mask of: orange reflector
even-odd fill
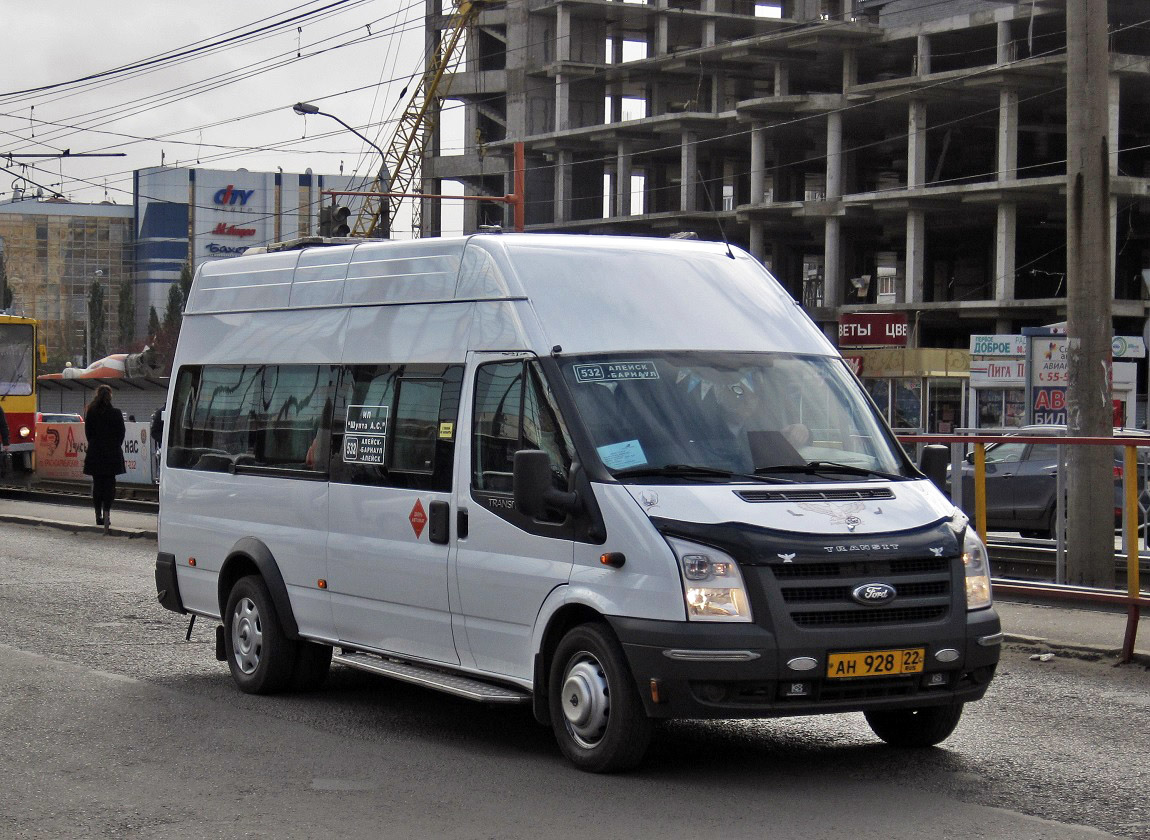
[[[327,589],[327,581],[324,579],[319,579],[317,582],[318,588],[323,589]]]
[[[192,557],[188,557],[188,565],[193,567],[196,566],[196,558]]]
[[[650,691],[652,702],[657,704],[661,702],[659,691],[659,683],[657,679],[652,678],[650,681]]]
[[[625,560],[625,555],[620,552],[609,552],[601,555],[600,560],[601,564],[617,568],[623,567]]]

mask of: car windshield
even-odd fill
[[[731,353],[675,352],[565,357],[560,364],[580,415],[605,466],[620,479],[692,481],[732,479],[783,482],[907,478],[906,463],[865,395],[839,358],[775,353]]]

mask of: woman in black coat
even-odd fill
[[[85,431],[87,439],[87,451],[85,456],[83,472],[92,477],[93,485],[92,493],[97,525],[103,525],[106,534],[110,526],[110,510],[115,495],[116,477],[127,472],[122,447],[125,435],[125,425],[122,412],[111,404],[112,392],[108,385],[100,385],[85,415]]]

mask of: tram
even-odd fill
[[[13,468],[18,471],[32,470],[35,441],[35,417],[37,409],[36,378],[36,352],[38,345],[38,323],[35,319],[0,313],[0,407],[4,411],[8,425]]]

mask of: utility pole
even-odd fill
[[[1114,138],[1109,138],[1109,69],[1107,0],[1076,0],[1066,3],[1067,41],[1067,429],[1068,435],[1112,436],[1111,367],[1113,276],[1111,261],[1109,205],[1109,159]],[[1070,446],[1068,457],[1067,577],[1069,583],[1110,588],[1115,584],[1113,493],[1113,452],[1110,446]]]

